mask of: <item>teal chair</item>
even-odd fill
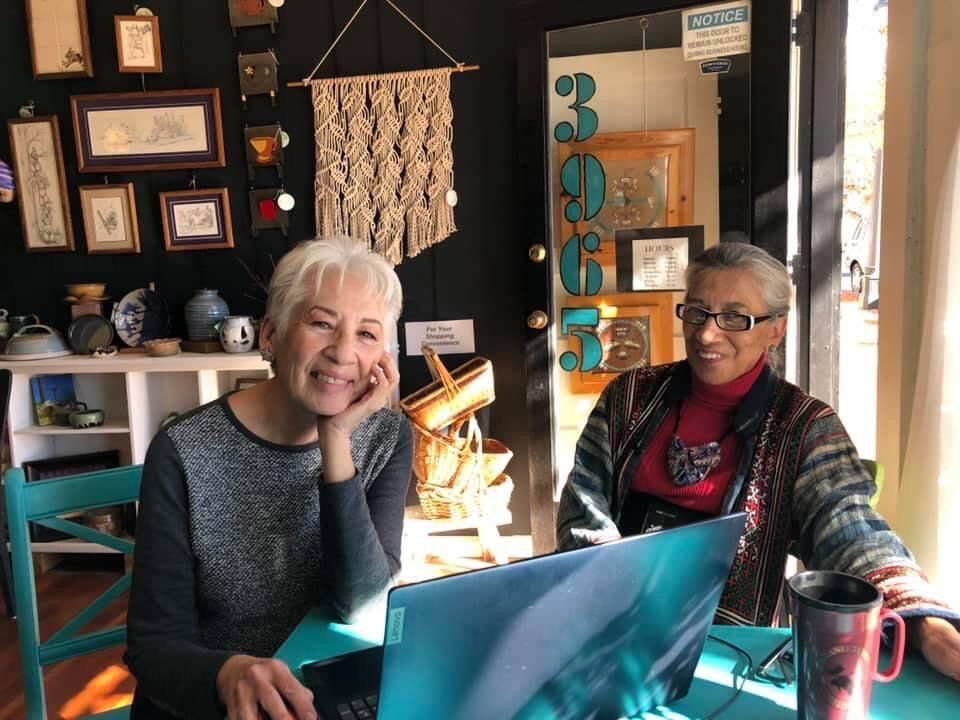
[[[133,502],[139,499],[142,466],[131,466],[27,483],[22,468],[14,468],[7,471],[4,478],[13,569],[14,589],[25,703],[28,720],[47,720],[42,677],[42,667],[66,659],[125,643],[126,627],[121,626],[80,634],[80,630],[116,598],[129,589],[132,576],[125,575],[44,642],[40,642],[35,581],[30,544],[30,523],[57,530],[87,541],[98,543],[124,553],[133,554],[133,541],[105,534],[58,516],[73,512]],[[129,716],[129,706],[93,716],[99,719],[118,720]]]
[[[870,501],[870,506],[876,510],[884,484],[885,469],[883,465],[875,460],[861,459],[862,463],[874,480],[876,487],[875,492]]]

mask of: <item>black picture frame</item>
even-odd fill
[[[119,450],[108,450],[22,462],[22,466],[27,482],[51,479],[65,476],[120,467]],[[31,542],[50,542],[70,538],[70,535],[35,524],[30,524]]]
[[[635,243],[650,243],[652,248],[657,241],[670,240],[687,240],[687,263],[704,250],[704,227],[700,225],[686,225],[616,230],[614,235],[616,250],[616,286],[618,292],[649,292],[682,291],[686,289],[683,284],[683,271],[687,265],[682,263],[672,275],[678,280],[673,283],[666,283],[640,288],[634,286],[634,269],[633,264]]]

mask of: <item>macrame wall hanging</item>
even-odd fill
[[[455,64],[451,67],[365,76],[311,79],[369,0],[364,0],[308,77],[288,85],[294,87],[311,86],[314,112],[316,148],[315,211],[317,235],[345,234],[368,242],[370,247],[395,265],[450,236],[456,229],[453,208],[458,198],[453,187],[453,110],[450,98],[450,74],[479,68],[457,62],[390,0],[385,1]]]

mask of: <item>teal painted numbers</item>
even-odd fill
[[[575,352],[569,351],[565,352],[560,356],[559,361],[561,368],[569,372],[578,369],[578,359],[580,371],[590,371],[599,365],[602,357],[602,349],[599,339],[592,330],[599,326],[599,308],[561,308],[561,335],[567,335],[578,338],[581,344],[581,351],[579,359]],[[581,329],[570,330],[573,325]]]
[[[563,208],[564,219],[572,224],[595,217],[605,205],[606,177],[601,163],[594,155],[575,153],[564,161],[560,173],[560,182],[563,193],[571,198]],[[591,296],[599,293],[603,280],[602,267],[595,259],[583,256],[598,252],[600,243],[597,233],[591,232],[581,237],[577,232],[564,242],[560,255],[560,276],[564,291],[575,296]],[[562,97],[574,96],[574,100],[568,107],[577,114],[575,124],[564,120],[554,127],[554,137],[558,142],[585,141],[596,133],[599,125],[597,112],[586,105],[596,94],[596,84],[592,76],[585,73],[559,76],[555,82],[555,92]],[[602,356],[602,348],[594,330],[599,325],[599,310],[595,308],[561,308],[561,335],[579,339],[581,352],[568,351],[563,353],[558,360],[564,371],[588,371],[598,366]]]
[[[562,97],[566,97],[575,91],[575,101],[567,107],[576,112],[576,128],[570,123],[566,121],[557,124],[554,130],[554,135],[558,142],[567,142],[574,138],[579,142],[587,139],[597,132],[598,126],[598,114],[592,109],[584,105],[592,99],[596,91],[596,84],[592,76],[585,73],[575,73],[572,79],[569,75],[562,75],[555,81],[555,91]]]

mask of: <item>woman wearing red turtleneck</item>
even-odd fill
[[[760,625],[778,622],[787,551],[797,554],[808,568],[839,570],[864,577],[883,592],[885,605],[908,620],[908,636],[937,670],[960,681],[960,614],[938,599],[906,548],[869,503],[876,488],[834,410],[774,374],[766,363],[766,350],[779,344],[784,336],[792,289],[785,266],[762,249],[741,243],[721,243],[692,260],[686,272],[687,295],[676,311],[683,324],[687,360],[682,362],[625,372],[604,389],[577,443],[574,467],[565,486],[557,517],[558,548],[563,550],[739,510],[747,513],[747,522],[716,617],[719,622]]]

